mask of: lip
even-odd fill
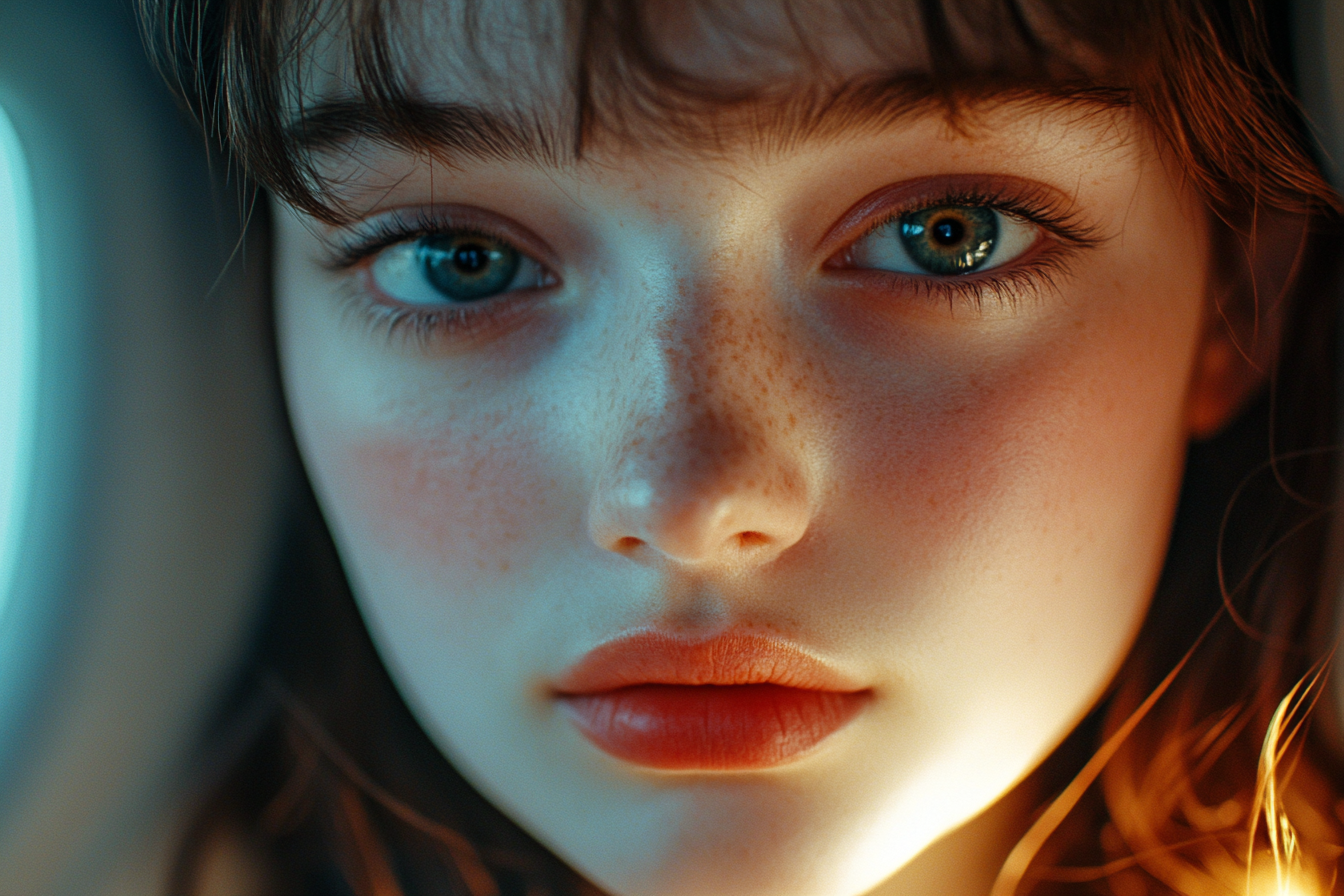
[[[770,768],[799,759],[853,719],[872,697],[870,690],[832,665],[783,639],[750,633],[730,633],[694,640],[653,632],[641,632],[602,644],[584,656],[554,681],[553,693],[581,733],[594,745],[618,759],[653,769],[723,771]]]

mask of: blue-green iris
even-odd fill
[[[920,267],[935,275],[953,275],[973,272],[992,255],[998,236],[998,224],[995,210],[982,206],[948,206],[933,206],[900,217],[900,232],[903,244],[911,260]]]
[[[417,244],[418,260],[430,285],[450,301],[463,303],[482,300],[504,292],[513,282],[522,260],[520,253],[504,242],[479,234],[441,234],[423,237]]]

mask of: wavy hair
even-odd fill
[[[533,0],[559,26],[544,40],[565,62],[565,107],[540,137],[555,158],[579,158],[598,141],[665,139],[698,153],[756,134],[763,114],[811,130],[843,126],[852,103],[878,90],[892,97],[939,101],[954,127],[965,103],[1012,93],[1086,98],[1136,110],[1204,201],[1216,226],[1220,264],[1251,271],[1263,220],[1302,227],[1294,268],[1270,296],[1248,275],[1220,309],[1231,325],[1259,322],[1270,305],[1284,306],[1283,344],[1264,395],[1221,435],[1192,446],[1167,562],[1145,626],[1103,705],[1048,765],[1059,789],[1005,864],[994,895],[1082,893],[1198,895],[1259,892],[1259,877],[1332,891],[1344,838],[1336,752],[1306,721],[1322,688],[1336,577],[1327,560],[1335,471],[1339,199],[1320,174],[1292,89],[1284,4],[1266,0],[775,0],[794,27],[785,37],[760,35],[733,2],[687,0],[686,7],[745,59],[787,61],[792,78],[717,82],[680,66],[654,40],[659,5],[635,0]],[[183,842],[171,892],[198,892],[228,844],[242,845],[262,893],[349,892],[357,896],[575,894],[594,890],[466,785],[418,727],[381,666],[358,617],[321,519],[310,500],[298,524],[254,667],[216,734],[196,819]],[[146,45],[168,82],[249,180],[317,218],[338,222],[350,214],[311,155],[330,134],[399,135],[426,152],[451,135],[454,114],[418,95],[395,37],[417,5],[399,0],[137,0]],[[895,33],[919,36],[927,63],[913,71],[898,64],[858,81],[839,79],[809,36],[809,16],[839,9],[880,60]],[[489,79],[491,49],[480,5],[466,0],[454,10],[464,66]],[[307,88],[309,63],[334,44],[343,63],[345,96],[315,106]],[[540,128],[529,110],[515,109],[477,128]]]

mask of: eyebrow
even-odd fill
[[[412,153],[429,152],[447,159],[467,158],[488,161],[526,161],[554,167],[564,163],[571,154],[563,148],[556,132],[536,122],[525,124],[478,106],[462,103],[433,103],[409,99],[376,105],[360,99],[329,99],[307,106],[285,131],[291,145],[303,153],[319,154],[342,149],[363,139]]]
[[[674,124],[650,123],[647,131],[666,135],[682,149],[745,143],[757,149],[778,153],[811,140],[856,131],[879,130],[941,106],[955,125],[959,107],[967,101],[999,103],[1019,101],[1049,109],[1075,107],[1096,112],[1132,106],[1129,90],[1085,84],[1000,84],[981,90],[954,90],[932,84],[927,77],[904,77],[849,85],[825,97],[792,97],[780,102],[748,103],[736,108],[726,127],[709,127],[713,137],[706,140],[704,130],[688,128],[684,116]],[[364,140],[412,154],[428,154],[451,165],[464,161],[512,161],[557,168],[577,161],[583,152],[582,126],[564,127],[512,109],[506,114],[468,103],[434,102],[405,98],[375,104],[359,98],[323,99],[307,107],[286,129],[287,139],[301,153],[318,154],[342,150]],[[716,121],[712,111],[695,119],[701,124]]]

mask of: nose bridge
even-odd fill
[[[622,413],[591,509],[591,535],[600,546],[634,556],[656,556],[689,563],[716,560],[769,559],[796,542],[806,527],[809,498],[798,412],[785,388],[788,337],[765,284],[752,280],[756,265],[726,263],[720,255],[695,275],[677,279],[674,294],[655,304],[660,310],[635,329],[630,371],[613,374],[627,381],[621,393]]]
[[[783,410],[781,396],[770,387],[781,360],[771,345],[781,337],[766,321],[759,307],[736,301],[735,290],[720,280],[701,285],[684,304],[685,312],[666,319],[655,338],[655,349],[662,358],[659,372],[664,392],[657,420],[648,421],[649,438],[643,444],[646,464],[663,469],[665,476],[708,484],[732,476],[734,471],[746,471],[752,479],[771,453],[785,447],[771,444],[766,434],[784,435],[776,418]]]

